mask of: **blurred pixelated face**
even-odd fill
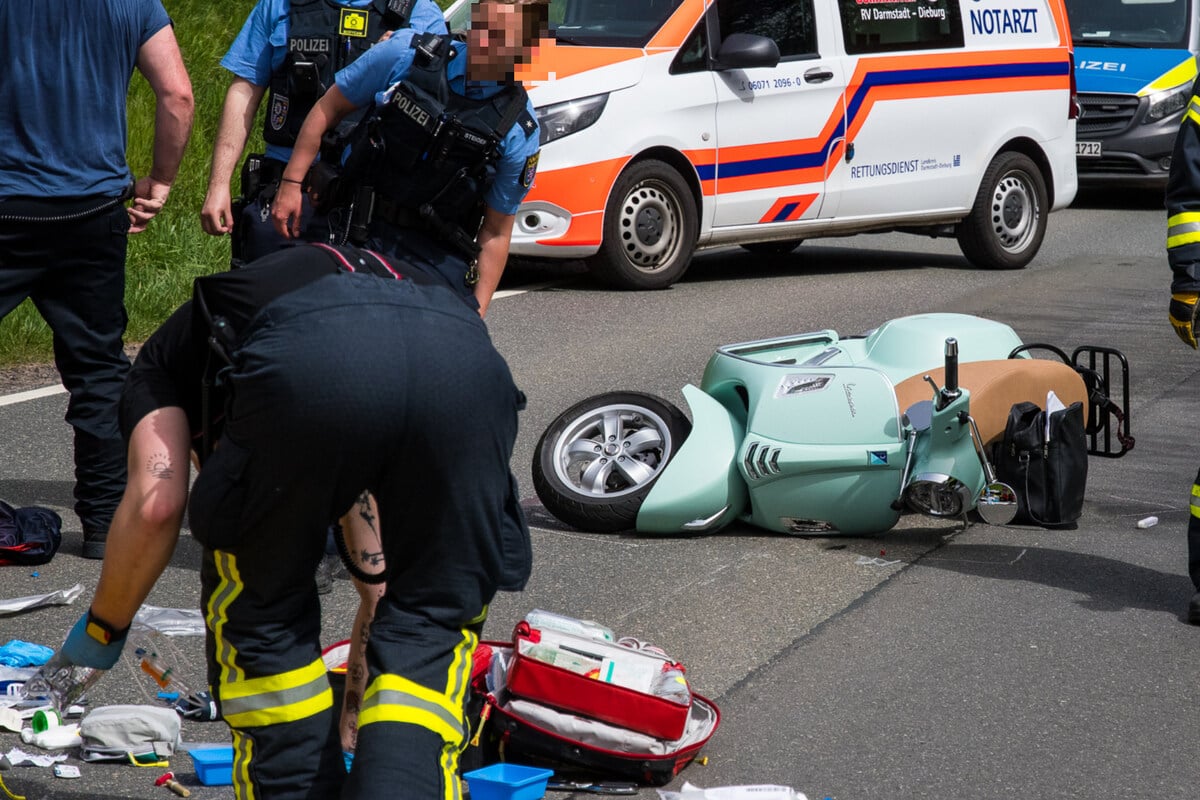
[[[474,80],[501,81],[512,78],[515,64],[528,58],[532,48],[530,40],[535,38],[536,32],[525,32],[525,17],[520,4],[482,0],[473,6],[469,39],[468,76]]]

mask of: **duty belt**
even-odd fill
[[[404,229],[419,229],[428,227],[416,212],[376,193],[373,211],[374,219],[386,222],[396,227]]]

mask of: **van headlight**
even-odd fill
[[[549,142],[569,135],[589,127],[598,120],[607,102],[608,94],[606,93],[537,108],[536,112],[540,129],[539,144],[543,145]]]
[[[1146,116],[1149,121],[1155,121],[1169,117],[1186,107],[1190,99],[1192,83],[1188,82],[1164,91],[1154,93],[1149,95],[1149,108]]]

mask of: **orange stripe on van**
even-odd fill
[[[569,228],[562,236],[550,239],[538,240],[537,244],[551,247],[582,246],[592,247],[601,245],[603,237],[603,213],[598,211],[573,216]]]
[[[516,78],[532,89],[537,83],[568,77],[595,69],[644,57],[643,50],[634,48],[611,48],[560,46],[552,40],[544,40],[535,50],[529,63],[517,65],[514,73]]]
[[[653,37],[646,46],[648,54],[658,50],[680,49],[705,13],[712,0],[685,0]]]
[[[813,194],[799,195],[779,198],[759,221],[761,223],[767,223],[799,220],[820,194]]]
[[[618,158],[555,170],[542,170],[537,173],[534,183],[524,202],[528,203],[538,201],[560,204],[567,198],[570,202],[569,210],[573,215],[596,211],[603,212],[613,183],[631,157],[623,156]]]

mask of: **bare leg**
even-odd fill
[[[358,715],[367,681],[366,649],[370,627],[378,600],[384,595],[386,584],[368,584],[353,578],[354,585],[361,598],[352,629],[345,689],[339,729],[343,751],[352,752],[356,749]],[[359,569],[370,574],[380,574],[385,570],[377,509],[373,496],[364,491],[359,497],[354,506],[340,521],[347,549]]]

